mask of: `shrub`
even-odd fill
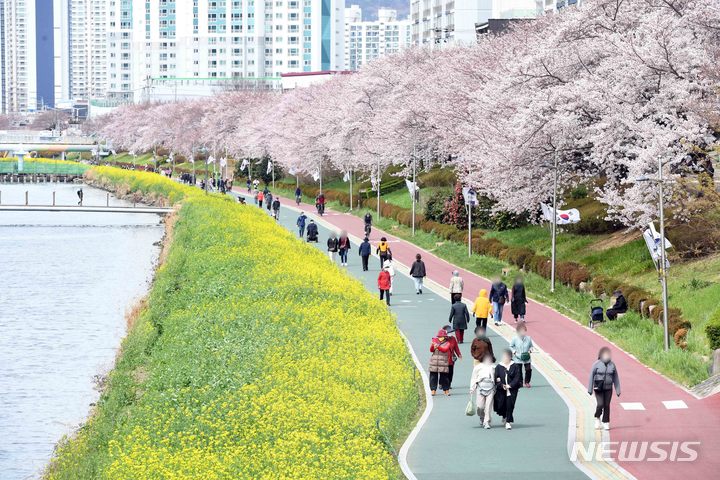
[[[424,212],[426,219],[439,222],[442,221],[445,203],[449,199],[448,195],[441,192],[435,192],[426,200]]]
[[[715,350],[720,349],[720,309],[717,309],[705,327],[705,331],[710,343],[710,349]]]
[[[456,176],[454,170],[451,168],[439,168],[420,175],[420,182],[423,187],[452,187],[456,182]]]
[[[605,292],[606,284],[609,278],[603,275],[602,275],[598,275],[593,277],[592,284],[592,292],[597,298],[606,293]]]

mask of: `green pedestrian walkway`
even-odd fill
[[[507,431],[493,412],[493,429],[483,429],[477,416],[467,417],[464,412],[469,396],[469,383],[473,365],[470,349],[472,330],[468,330],[461,348],[463,359],[456,363],[451,396],[438,395],[430,398],[431,412],[409,449],[407,460],[409,468],[418,479],[527,479],[531,478],[564,479],[588,478],[568,459],[568,407],[547,381],[536,369],[533,373],[532,388],[520,390],[515,413],[515,423],[511,431]],[[423,295],[416,295],[412,279],[397,268],[391,310],[396,316],[398,326],[407,338],[427,374],[430,341],[440,328],[448,322],[450,303],[446,294],[439,295],[426,287]],[[356,243],[352,245],[348,267],[342,267],[364,284],[369,291],[377,293],[377,278],[380,268],[379,259],[371,257],[369,272],[362,272]],[[297,234],[296,220],[299,213],[285,205],[281,208],[280,223]],[[317,247],[325,252],[329,231],[315,215],[307,215],[318,223],[320,234]],[[507,346],[507,341],[489,331],[496,356]]]

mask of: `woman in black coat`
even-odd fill
[[[464,332],[467,329],[470,317],[466,305],[461,300],[461,294],[456,294],[455,299],[457,300],[452,304],[449,317],[449,321],[453,328],[458,343],[463,344]]]
[[[503,357],[501,361],[495,368],[495,378],[497,389],[494,398],[494,409],[496,413],[504,419],[506,429],[510,430],[514,421],[513,415],[518,393],[522,385],[522,374],[521,365],[512,361],[512,350],[506,349],[503,353]]]
[[[526,313],[526,307],[527,301],[525,287],[521,277],[516,278],[511,291],[512,296],[511,301],[511,312],[516,322],[520,319],[520,321],[524,321]]]

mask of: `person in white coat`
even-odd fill
[[[471,395],[475,395],[476,410],[482,424],[485,429],[491,428],[491,415],[495,392],[495,367],[490,356],[485,356],[484,360],[473,368],[470,384],[470,391]]]
[[[391,281],[390,293],[393,294],[394,280],[396,272],[392,258],[389,258],[384,262],[383,267],[385,269],[390,273]]]

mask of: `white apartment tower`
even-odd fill
[[[396,10],[382,8],[378,9],[378,21],[362,21],[362,9],[357,5],[353,5],[345,10],[345,69],[350,70],[356,70],[371,60],[400,51],[410,45],[411,39],[411,24],[409,19],[398,20]]]
[[[69,51],[69,80],[70,98],[74,100],[98,98],[105,96],[107,88],[107,50],[108,40],[107,29],[109,0],[69,0],[69,13],[67,17],[69,24],[67,43]]]
[[[261,87],[278,82],[280,73],[338,70],[344,65],[343,30],[344,0],[111,0],[108,15],[108,98],[120,101],[135,101],[152,96],[155,88],[164,87],[176,96],[183,95],[183,88],[201,92],[203,84],[214,85]]]
[[[412,43],[416,45],[428,45],[434,48],[440,48],[444,46],[459,43],[469,44],[476,41],[476,25],[486,24],[490,19],[520,19],[535,18],[545,12],[554,1],[544,0],[411,0],[410,6],[412,26]]]

